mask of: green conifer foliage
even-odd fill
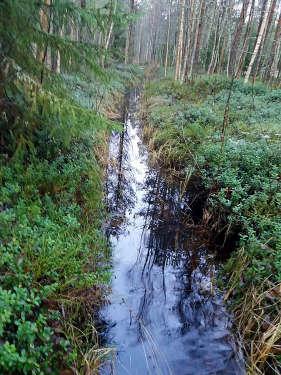
[[[60,136],[62,141],[66,142],[79,131],[90,123],[100,126],[105,120],[89,109],[81,107],[81,103],[77,103],[73,94],[73,87],[69,88],[65,75],[76,75],[89,82],[106,81],[106,73],[99,67],[99,61],[101,54],[100,48],[91,41],[93,33],[103,27],[101,10],[96,10],[91,6],[84,8],[72,1],[63,1],[51,0],[39,1],[19,0],[15,1],[5,0],[0,4],[0,17],[2,22],[0,26],[1,56],[0,74],[1,80],[0,98],[1,102],[1,149],[11,154],[20,146],[33,145],[37,130],[47,127],[52,135]],[[60,56],[60,75],[56,72],[54,66],[56,53]]]
[[[104,132],[114,125],[98,111],[105,92],[122,89],[122,80],[115,66],[110,65],[110,51],[105,62],[103,49],[98,37],[107,33],[109,20],[113,19],[116,27],[125,21],[119,6],[113,16],[110,12],[109,2],[58,0],[2,0],[0,4],[0,342],[0,374],[56,374],[65,369],[74,368],[76,373],[85,373],[85,367],[95,369],[98,361],[93,350],[95,346],[92,320],[93,312],[86,309],[88,289],[93,294],[92,288],[107,281],[109,272],[105,269],[107,249],[101,226],[104,214],[103,204],[102,169],[97,160],[95,144],[102,148],[100,141]],[[91,354],[90,363],[86,353],[89,349]]]

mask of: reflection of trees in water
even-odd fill
[[[133,115],[129,113],[127,108],[133,105],[131,96],[128,96],[124,106],[125,110],[124,113],[123,129],[120,133],[116,133],[112,135],[110,147],[110,158],[108,166],[106,187],[107,205],[108,212],[110,213],[111,219],[110,225],[108,229],[108,235],[113,234],[119,231],[124,221],[126,212],[134,204],[135,196],[132,186],[133,177],[131,171],[131,167],[128,161],[128,153],[130,140],[127,131],[127,127],[128,121],[133,121]]]
[[[195,226],[200,220],[204,199],[194,190],[181,195],[176,185],[168,184],[159,171],[150,170],[143,188],[146,193],[143,205],[144,209],[137,214],[143,216],[143,220],[136,220],[137,225],[144,224],[142,235],[138,232],[139,228],[129,227],[129,242],[124,245],[129,254],[131,246],[140,246],[137,259],[127,276],[130,290],[119,305],[129,311],[120,324],[129,324],[129,330],[124,332],[125,341],[127,332],[130,339],[138,340],[148,354],[147,358],[152,368],[167,369],[167,360],[161,353],[162,343],[167,337],[182,343],[189,353],[192,349],[201,351],[200,358],[208,360],[208,348],[214,352],[213,359],[221,352],[220,357],[225,358],[233,354],[226,345],[225,353],[222,345],[216,346],[215,340],[219,339],[220,345],[225,342],[229,333],[222,328],[227,322],[227,316],[224,310],[219,295],[213,294],[212,285],[213,263],[209,256],[202,237]],[[134,177],[131,169],[134,159],[128,154],[130,141],[127,126],[136,124],[137,119],[131,114],[124,122],[124,131],[112,137],[112,162],[109,166],[108,193],[108,207],[112,215],[111,225],[108,234],[118,236],[124,225],[124,221],[135,200],[135,193],[132,187]],[[135,99],[133,95],[129,101],[130,113],[134,112]],[[203,339],[207,343],[203,350],[201,344]],[[143,196],[137,187],[137,196]],[[133,211],[134,215],[139,206],[140,201]],[[126,273],[128,268],[122,267],[122,272]],[[193,215],[197,212],[198,221]]]
[[[146,245],[149,251],[151,249],[154,257],[154,263],[160,266],[169,262],[176,265],[179,257],[180,260],[182,251],[188,249],[188,239],[190,236],[190,231],[186,228],[191,219],[190,212],[188,194],[180,195],[178,189],[174,186],[168,185],[160,174],[152,171],[148,177],[146,182],[146,186],[148,191],[146,198],[148,204],[146,225],[149,230],[149,237]]]
[[[141,279],[144,287],[144,292],[140,303],[137,317],[139,321],[140,335],[143,336],[142,323],[149,324],[149,308],[154,299],[159,297],[154,295],[153,278],[153,267],[158,266],[162,272],[162,284],[164,299],[166,300],[166,291],[165,268],[169,266],[175,269],[176,280],[174,288],[179,297],[175,309],[178,314],[178,318],[182,325],[181,334],[185,334],[189,327],[199,327],[203,325],[213,326],[216,313],[216,306],[213,300],[211,282],[214,267],[208,257],[203,238],[187,225],[192,223],[191,212],[189,205],[189,192],[181,196],[176,186],[167,184],[158,172],[151,171],[146,181],[146,187],[147,193],[145,199],[147,206],[147,211],[142,213],[145,217],[145,223],[148,233],[145,243],[146,253],[145,257],[141,259],[142,265]]]
[[[217,303],[216,305],[217,300],[214,296],[212,281],[214,272],[214,265],[211,260],[207,260],[207,252],[205,248],[199,248],[196,252],[190,251],[189,256],[183,266],[178,276],[178,282],[182,285],[179,289],[179,296],[177,308],[179,316],[182,326],[181,333],[184,334],[191,328],[200,329],[200,326],[203,330],[214,326],[216,318],[218,314]]]

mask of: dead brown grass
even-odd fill
[[[273,284],[270,280],[266,280],[260,285],[252,285],[248,290],[242,301],[236,308],[234,312],[238,331],[240,335],[246,358],[247,374],[251,375],[268,374],[281,374],[280,362],[277,357],[281,355],[281,283]],[[247,266],[247,257],[241,248],[237,261],[236,267],[229,281],[229,290],[225,297],[226,300],[235,290],[238,284],[242,282],[242,278],[243,272]]]
[[[76,353],[76,357],[73,357],[72,366],[66,369],[62,369],[60,375],[98,375],[100,367],[105,359],[113,353],[113,349],[101,347],[99,338],[99,334],[96,328],[97,322],[97,311],[105,302],[105,290],[99,287],[85,289],[78,291],[71,291],[65,295],[61,295],[57,302],[65,321],[64,325],[53,327],[58,336],[65,337],[70,342],[72,347]]]

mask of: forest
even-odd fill
[[[114,374],[204,375],[281,374],[281,12],[281,0],[0,0],[0,351],[0,375],[69,375]]]

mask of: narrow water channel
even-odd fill
[[[112,218],[110,226],[108,230],[113,253],[113,268],[112,289],[109,299],[109,304],[105,306],[101,314],[106,326],[105,338],[107,346],[115,348],[115,354],[103,367],[101,374],[134,375],[158,374],[195,375],[223,375],[244,374],[243,364],[234,338],[230,331],[231,327],[231,320],[226,310],[221,296],[213,285],[216,268],[213,257],[196,235],[186,225],[190,213],[188,193],[180,194],[177,188],[167,184],[158,171],[149,167],[147,151],[141,140],[141,127],[138,119],[139,103],[139,92],[133,89],[129,94],[123,134],[113,135],[110,147],[111,159],[108,181],[108,203]]]

